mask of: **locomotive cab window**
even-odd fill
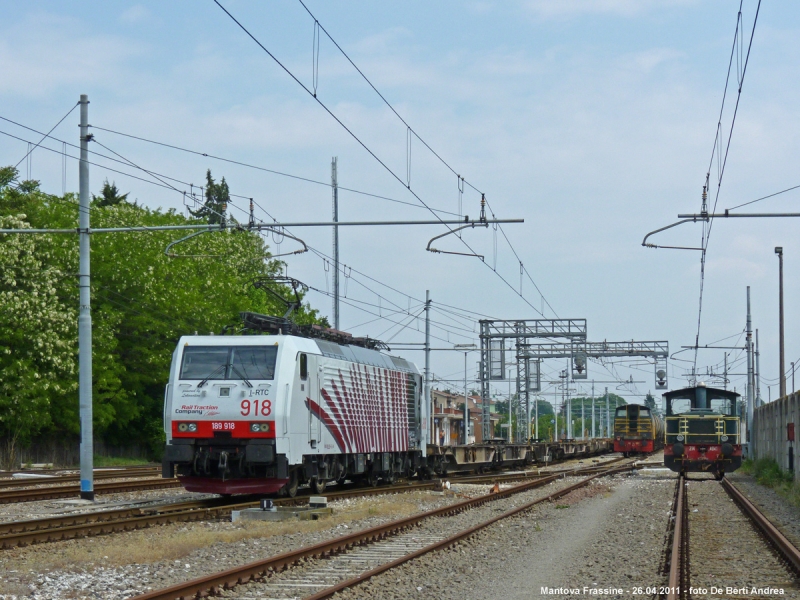
[[[188,346],[184,348],[180,374],[180,380],[273,380],[277,356],[277,346],[249,346]]]
[[[666,402],[667,415],[677,415],[687,413],[696,413],[715,414],[727,416],[737,416],[739,412],[737,404],[738,393],[730,391],[699,386],[697,387],[668,393],[664,395]]]
[[[307,354],[301,353],[299,357],[300,367],[300,378],[305,381],[308,377],[308,360]]]

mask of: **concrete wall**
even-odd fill
[[[800,469],[798,462],[798,442],[800,442],[800,392],[796,392],[785,397],[755,409],[753,420],[753,434],[751,438],[752,452],[755,459],[772,457],[783,470],[790,470],[789,455],[792,448],[794,456],[794,471],[796,480],[800,479],[797,474]],[[788,441],[787,426],[790,422],[795,424],[795,442]]]

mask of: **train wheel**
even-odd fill
[[[299,486],[299,479],[296,471],[292,471],[290,474],[289,481],[281,489],[281,495],[284,495],[293,498],[296,496]]]
[[[367,482],[370,487],[377,487],[379,480],[378,473],[373,471],[371,472],[370,472],[367,478]]]
[[[394,485],[397,481],[397,474],[393,471],[389,473],[388,473],[385,479],[386,483],[389,485]]]
[[[325,492],[326,486],[326,481],[322,480],[318,480],[317,478],[314,478],[311,483],[311,490],[316,494],[321,494]]]
[[[715,472],[714,474],[715,480],[720,481],[724,478],[725,474],[725,473],[721,471],[719,472]]]

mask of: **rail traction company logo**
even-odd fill
[[[181,405],[180,408],[175,409],[175,414],[186,415],[215,416],[219,414],[219,406],[186,405]]]

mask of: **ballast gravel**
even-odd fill
[[[177,560],[145,561],[118,566],[103,564],[107,558],[92,552],[92,547],[100,547],[109,537],[86,538],[5,550],[0,555],[0,600],[24,599],[47,600],[64,598],[123,599],[243,564],[382,524],[397,517],[380,515],[380,505],[397,500],[397,494],[329,502],[335,512],[362,509],[375,510],[375,516],[340,523],[330,528],[324,528],[325,521],[317,521],[323,527],[315,531],[270,535],[268,527],[262,530],[265,535],[230,543],[217,541],[189,553]],[[135,536],[147,535],[149,543],[168,543],[171,537],[189,531],[206,535],[212,540],[216,535],[247,528],[246,522],[210,521],[162,526],[143,531],[113,534],[115,544],[124,544],[126,539],[142,539]],[[422,512],[463,500],[455,495],[419,494],[414,496],[415,512]],[[79,564],[65,564],[57,568],[42,569],[38,564],[58,565],[60,556],[76,550],[95,559]],[[470,486],[461,493],[487,493],[489,486]]]
[[[800,547],[800,508],[792,503],[773,489],[760,485],[751,476],[740,472],[736,472],[725,476],[745,495],[795,546]]]
[[[687,498],[689,507],[690,587],[700,590],[723,589],[729,588],[737,591],[728,593],[726,597],[780,597],[790,599],[799,599],[800,595],[793,573],[776,554],[747,516],[742,512],[720,484],[711,478],[706,479],[696,476],[688,481]],[[752,594],[753,589],[763,591]],[[696,596],[706,595],[701,593],[692,594]]]
[[[445,516],[426,519],[409,534],[409,538],[436,540],[444,539],[522,505],[540,499],[577,482],[580,478],[569,477],[559,479],[541,487],[519,493],[507,498],[500,498],[451,516]],[[338,582],[383,563],[379,556],[376,561],[367,560],[354,570],[347,553],[328,559],[307,561],[300,567],[274,575],[264,582],[258,582],[240,586],[221,595],[226,598],[276,598],[276,586],[286,586],[283,591],[289,598],[302,593],[302,589],[292,589],[290,585],[298,580],[313,580],[322,566],[325,573],[325,581],[331,586],[334,579]],[[396,548],[398,536],[368,546],[371,555],[379,554],[382,546],[394,546],[392,553],[400,551]],[[610,488],[600,479],[591,482],[589,488],[577,492],[590,495],[606,492]],[[501,523],[497,526],[502,530],[507,527],[510,534],[514,536],[514,523]],[[516,543],[511,546],[518,552],[521,547]],[[416,546],[403,551],[407,553],[414,550]],[[304,583],[305,589],[310,590],[307,583]]]
[[[335,596],[338,600],[397,600],[413,598],[444,600],[527,600],[531,598],[587,598],[594,590],[606,598],[649,598],[647,587],[659,587],[665,583],[662,567],[675,481],[673,476],[640,474],[605,478],[595,488],[603,493],[594,493],[591,487],[579,490],[555,502],[491,526],[451,549],[420,557]],[[641,595],[634,593],[642,587]]]

